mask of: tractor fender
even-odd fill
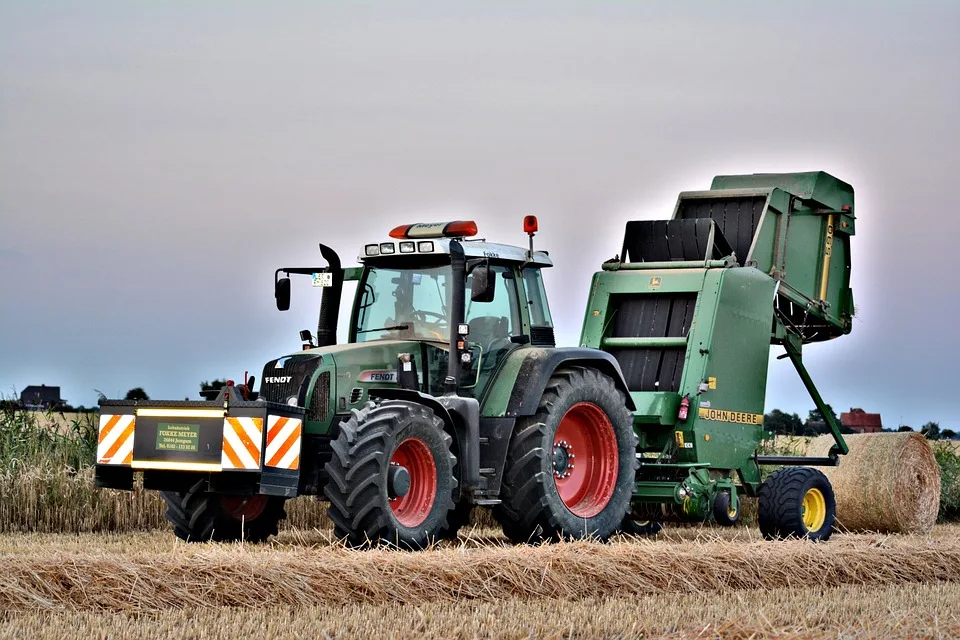
[[[520,365],[506,408],[506,417],[519,417],[532,415],[536,412],[542,395],[550,378],[556,370],[571,366],[584,367],[594,369],[612,379],[617,387],[624,394],[626,407],[632,412],[636,409],[618,362],[610,353],[595,349],[574,347],[552,348],[533,348],[517,350],[517,355],[524,354],[524,359]]]
[[[398,388],[376,388],[369,391],[369,397],[387,400],[399,400],[421,404],[431,409],[444,422],[444,430],[454,438],[457,449],[458,464],[460,469],[459,478],[459,490],[465,493],[480,486],[479,443],[479,404],[476,399],[457,396],[435,396],[417,391]]]

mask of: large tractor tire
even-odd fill
[[[794,537],[808,539],[812,541],[826,541],[830,537],[835,520],[836,503],[832,486],[824,474],[816,469],[800,467],[776,470],[762,485],[758,493],[758,521],[761,532],[766,539],[773,539]]]
[[[508,537],[516,543],[585,538],[606,539],[618,530],[628,513],[635,479],[637,438],[632,427],[632,415],[626,407],[625,398],[610,378],[592,369],[577,367],[558,371],[550,378],[534,415],[519,422],[509,447],[501,494],[502,503],[494,508],[494,514]]]
[[[176,536],[188,542],[236,542],[241,541],[253,543],[263,542],[272,535],[277,534],[279,522],[285,518],[285,498],[259,494],[247,497],[239,497],[206,492],[206,480],[200,480],[185,492],[160,492],[168,507],[166,517],[173,525]]]
[[[453,472],[456,460],[451,450],[452,437],[443,430],[443,422],[432,410],[420,404],[403,401],[369,402],[341,423],[339,437],[332,443],[333,457],[325,466],[329,479],[323,491],[330,502],[329,514],[335,525],[335,534],[353,547],[384,543],[410,549],[421,549],[448,535],[450,514],[454,507],[453,497],[457,484]]]

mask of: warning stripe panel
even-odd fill
[[[248,470],[259,470],[261,457],[261,445],[263,437],[263,419],[258,417],[226,417],[224,421],[222,446],[221,465],[223,469]]]
[[[302,432],[302,420],[298,419],[271,415],[268,419],[268,427],[265,458],[265,466],[293,470],[299,469]]]
[[[132,461],[135,424],[135,415],[102,414],[99,419],[97,454],[97,463],[108,465],[130,465]]]

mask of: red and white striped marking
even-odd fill
[[[260,466],[263,419],[256,417],[225,417],[224,422],[221,463],[222,469],[259,470]]]
[[[265,465],[270,467],[294,470],[299,468],[301,445],[302,423],[300,419],[271,415],[268,419],[268,428],[266,444]]]
[[[97,455],[97,463],[108,465],[130,465],[132,461],[135,423],[135,415],[102,414],[99,419]]]

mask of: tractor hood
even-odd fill
[[[260,399],[307,408],[307,432],[327,433],[335,414],[347,414],[351,409],[360,407],[368,398],[370,389],[397,386],[397,363],[399,354],[411,354],[422,386],[427,375],[427,388],[441,390],[449,347],[446,343],[409,340],[378,340],[366,342],[326,346],[292,353],[266,363],[261,380]]]

